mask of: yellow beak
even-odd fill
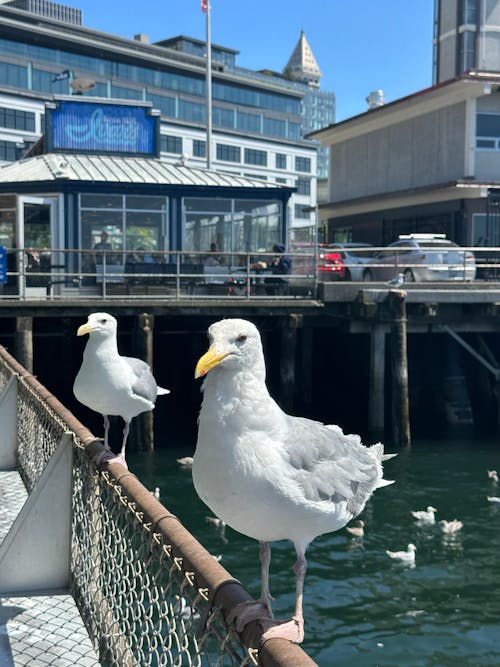
[[[198,360],[195,371],[195,379],[205,376],[209,371],[217,365],[225,358],[230,354],[228,353],[217,354],[217,353],[214,347],[210,347],[208,351]]]
[[[89,333],[93,331],[93,327],[88,323],[87,323],[80,326],[77,331],[77,336],[81,336]]]

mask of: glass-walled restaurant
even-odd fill
[[[293,189],[282,185],[229,174],[167,164],[158,159],[158,119],[149,105],[116,104],[82,98],[78,100],[65,99],[47,109],[47,131],[42,148],[26,159],[0,168],[0,245],[7,249],[8,267],[7,284],[3,285],[3,296],[56,296],[85,289],[88,294],[105,292],[132,293],[131,287],[191,286],[216,281],[214,277],[204,281],[205,274],[221,273],[225,276],[220,282],[232,282],[234,273],[245,267],[249,272],[252,261],[262,253],[270,253],[275,245],[287,243],[288,201]]]

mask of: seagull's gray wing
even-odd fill
[[[138,358],[124,356],[123,358],[130,366],[134,373],[135,377],[132,387],[133,393],[154,403],[157,396],[157,385],[149,366],[146,362]]]
[[[285,445],[290,464],[295,470],[294,477],[300,485],[307,500],[316,501],[347,502],[347,508],[355,514],[360,511],[371,494],[382,483],[382,468],[380,463],[383,447],[377,445],[373,451],[361,444],[359,436],[344,434],[338,426],[329,426],[306,418],[289,417],[289,438]]]

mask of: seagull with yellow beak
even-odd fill
[[[357,435],[345,435],[339,427],[286,414],[271,397],[266,386],[265,363],[259,330],[250,322],[240,319],[225,319],[212,324],[208,330],[210,349],[197,362],[195,377],[204,377],[202,404],[199,417],[197,444],[193,459],[193,482],[199,496],[215,515],[235,530],[259,541],[261,562],[261,595],[259,601],[238,606],[232,619],[240,632],[248,622],[258,620],[264,629],[263,640],[279,636],[300,643],[304,637],[303,590],[307,565],[305,555],[311,541],[323,534],[339,530],[360,513],[375,489],[392,483],[383,479],[382,461],[387,458],[381,443],[365,448]],[[290,621],[282,622],[273,619],[269,586],[270,542],[287,539],[293,542],[297,557],[294,569],[296,584],[295,610]]]
[[[125,463],[125,449],[131,420],[140,413],[154,409],[157,395],[168,394],[169,390],[158,387],[149,366],[144,360],[133,357],[121,356],[118,351],[117,342],[117,320],[108,313],[98,312],[89,314],[87,323],[79,326],[77,336],[89,335],[83,356],[83,361],[74,383],[73,389],[75,397],[83,404],[93,410],[102,414],[104,421],[104,446],[109,449],[109,415],[121,416],[125,423],[122,444],[119,459]]]

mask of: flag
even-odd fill
[[[72,74],[70,70],[65,70],[55,75],[57,76],[55,76],[52,81],[53,82],[65,80],[70,78]]]
[[[207,5],[209,0],[201,0],[201,10],[202,12],[206,12],[207,10]]]

